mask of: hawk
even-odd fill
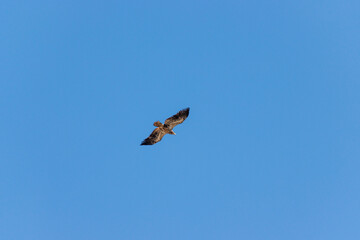
[[[180,124],[188,117],[190,108],[187,108],[180,111],[176,114],[169,118],[165,120],[164,124],[163,124],[159,121],[154,122],[153,125],[157,127],[150,135],[149,137],[142,141],[141,145],[152,145],[160,141],[167,134],[177,135],[173,132],[173,130],[172,129],[179,124]]]

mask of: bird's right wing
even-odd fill
[[[159,129],[161,128],[156,128],[150,135],[149,137],[142,141],[141,145],[152,145],[160,141],[161,141],[161,140],[166,133],[163,131]]]
[[[164,125],[166,127],[171,130],[177,125],[180,124],[188,117],[190,108],[187,108],[180,111],[176,114],[169,118],[165,120]]]

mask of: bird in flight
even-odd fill
[[[163,124],[159,121],[154,122],[153,125],[157,127],[150,135],[149,137],[142,141],[141,145],[152,145],[160,141],[167,134],[177,135],[173,132],[173,130],[172,129],[179,124],[180,124],[188,117],[190,108],[187,108],[180,111],[176,114],[169,118],[165,120],[164,124]]]

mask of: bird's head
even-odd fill
[[[177,134],[172,130],[171,129],[170,134],[175,135]]]

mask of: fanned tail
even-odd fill
[[[157,121],[152,124],[157,127],[161,127],[163,124],[159,121]]]

